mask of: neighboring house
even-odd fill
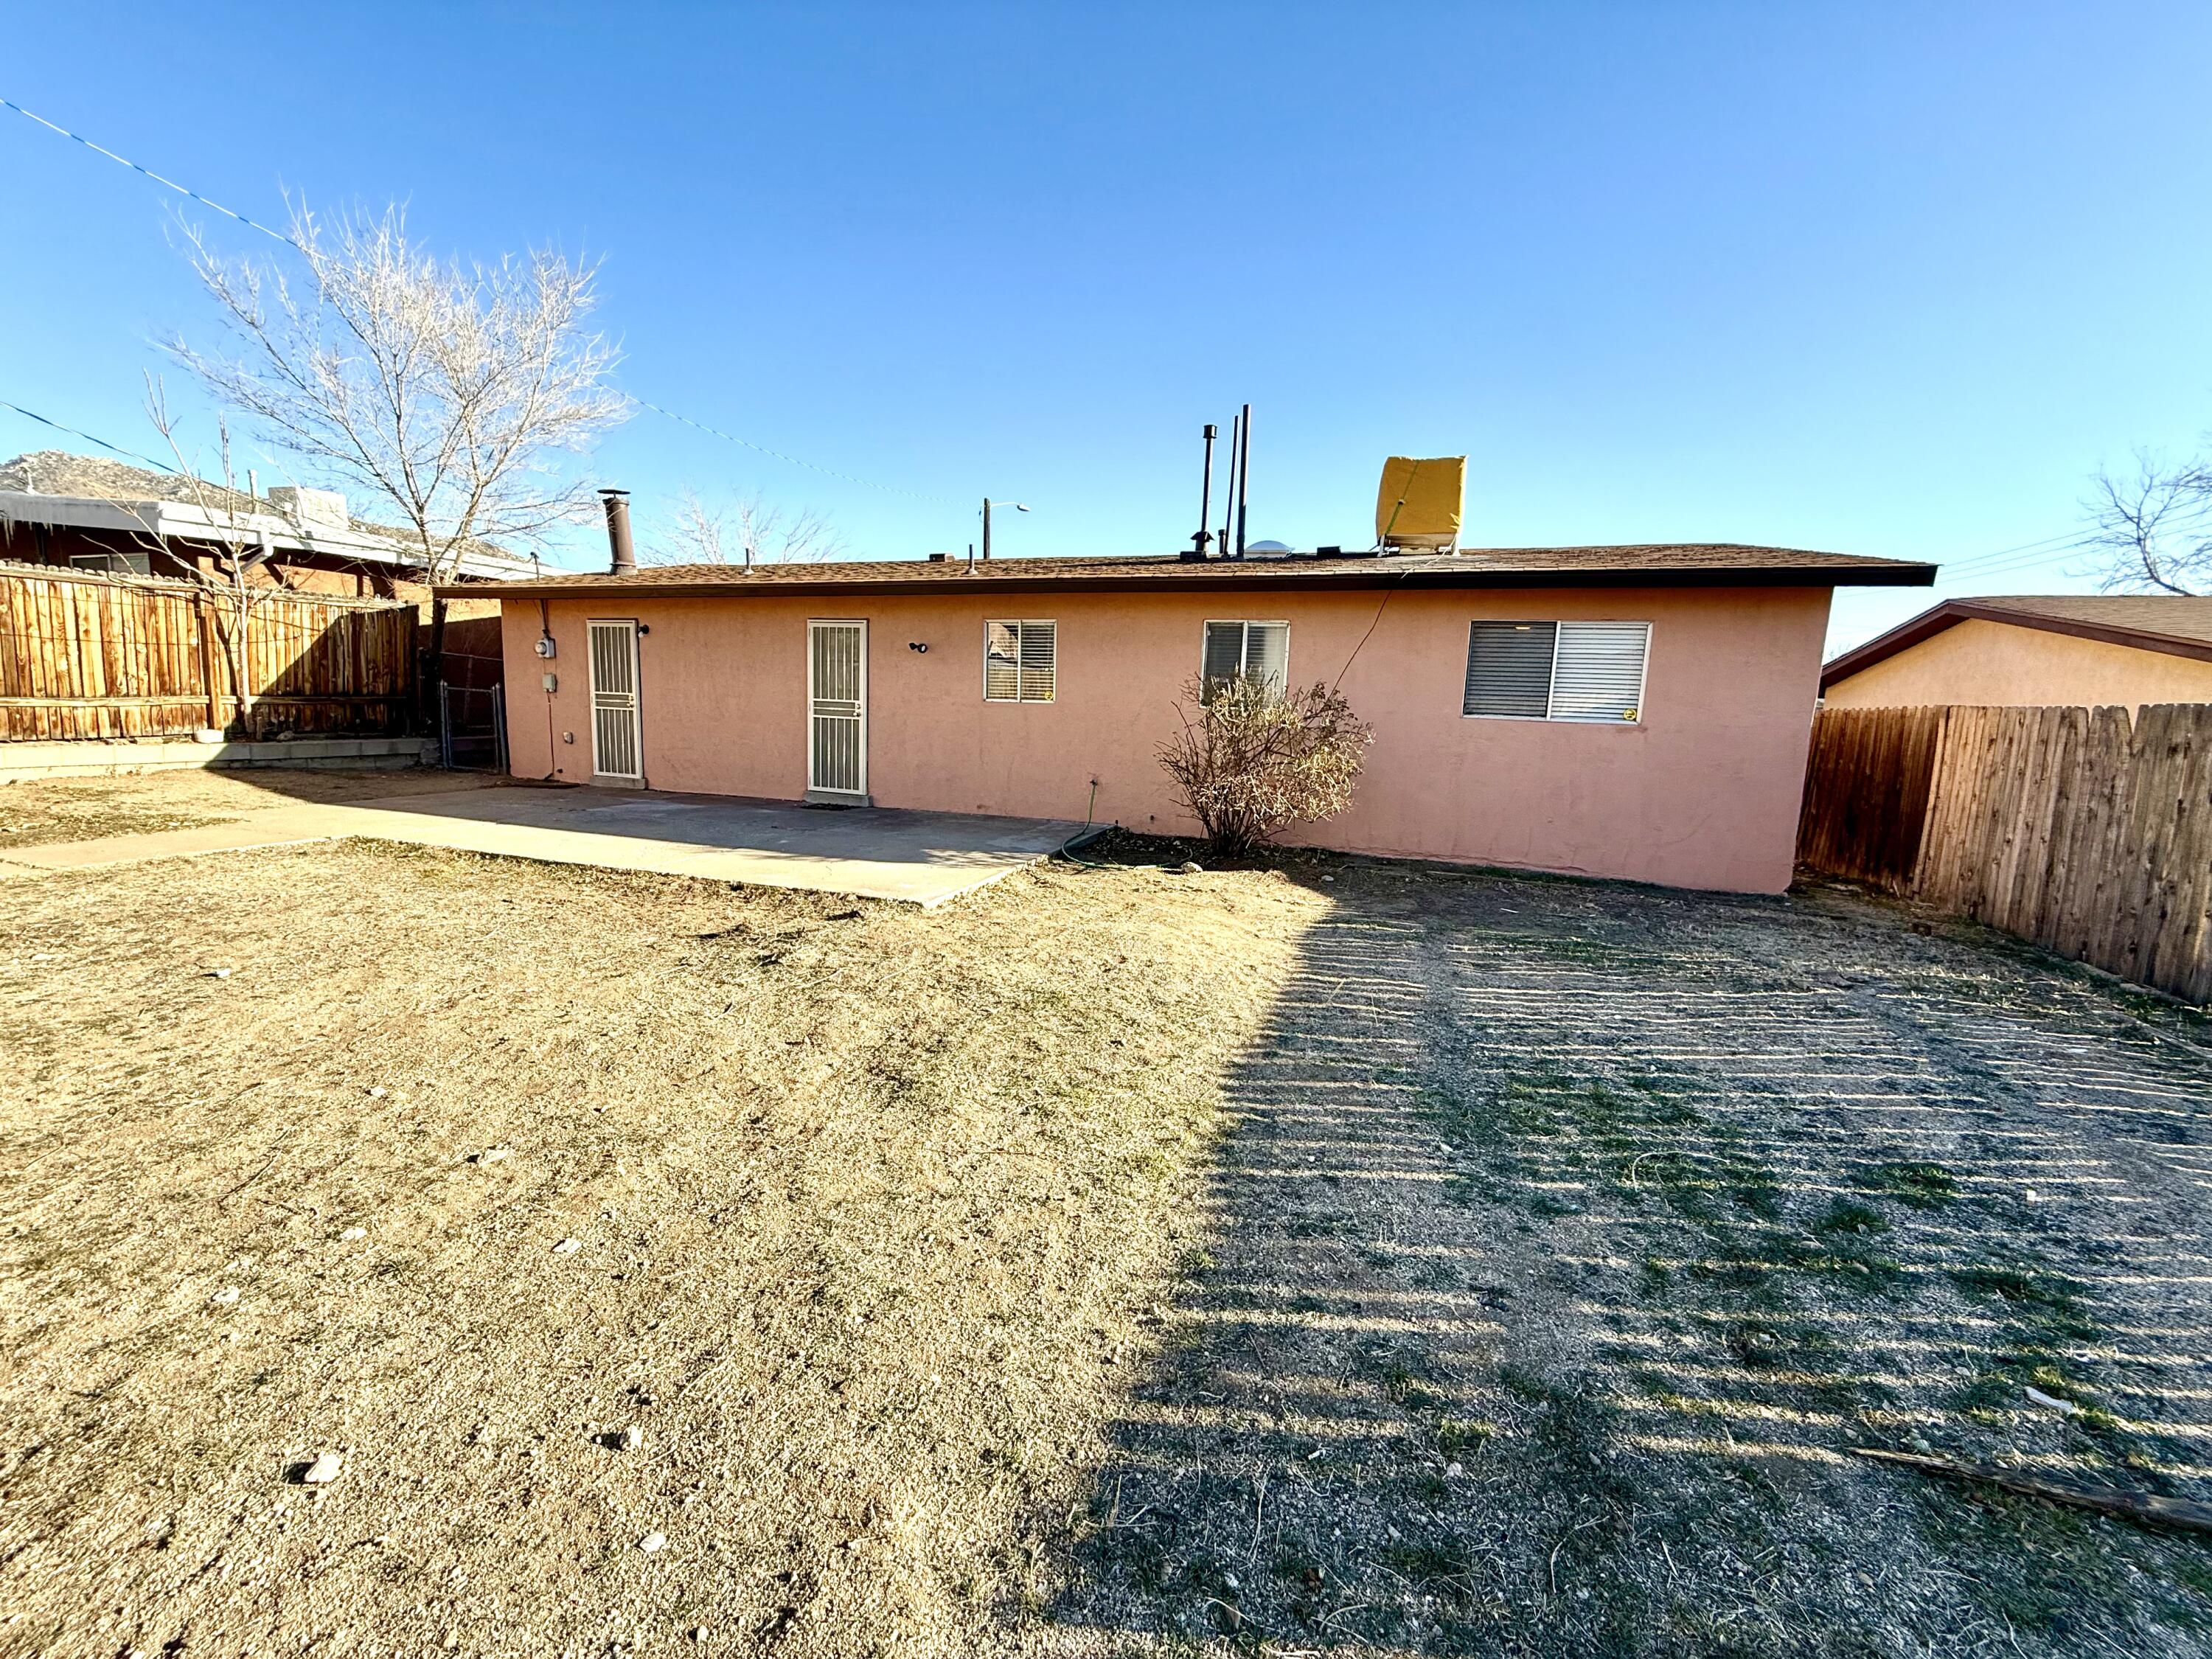
[[[266,538],[271,556],[256,568],[257,576],[296,592],[425,600],[421,555],[404,530],[352,520],[344,496],[331,491],[276,487],[254,495],[203,482],[196,491],[171,476],[108,460],[48,450],[0,462],[0,558],[114,574],[178,577],[212,568],[216,546],[243,529]],[[456,573],[463,581],[528,575],[533,563],[485,545],[465,552]]]
[[[2096,706],[2212,702],[2212,596],[2016,596],[1950,600],[1834,659],[1821,672],[1826,706],[1841,708],[1938,704]]]
[[[1337,682],[1376,733],[1352,811],[1295,838],[1347,850],[1771,893],[1788,884],[1831,590],[1838,584],[1928,585],[1933,566],[1753,546],[1672,546],[1471,550],[1453,556],[1034,559],[650,568],[624,574],[554,575],[475,589],[502,600],[510,767],[517,775],[735,795],[1117,822],[1140,831],[1189,832],[1157,752],[1176,726],[1178,693],[1200,674],[1245,670],[1285,683]]]

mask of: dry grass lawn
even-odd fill
[[[7,1590],[0,1654],[582,1652],[703,1640],[708,1651],[969,1653],[1052,1588],[1043,1529],[1082,1503],[1115,1401],[1154,1344],[1153,1304],[1198,1223],[1190,1206],[1231,1057],[1259,1024],[1321,900],[1285,881],[1133,872],[1025,873],[939,913],[349,843],[73,874],[6,886],[0,1249],[0,1554]],[[327,1487],[295,1484],[306,1462],[335,1449],[344,1468]]]
[[[1911,1448],[2202,1501],[2211,1496],[2212,1024],[1969,927],[1832,890],[1759,900],[1297,855],[1279,871],[1175,875],[1129,865],[1026,872],[936,912],[346,842],[11,880],[0,897],[0,1656],[684,1652],[1097,1659],[1139,1655],[2133,1656],[2212,1654],[2212,1560],[2205,1540],[1866,1462],[1857,1448]],[[144,814],[188,798],[149,787],[112,810]],[[328,1486],[299,1484],[321,1451],[343,1459]]]

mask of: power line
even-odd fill
[[[30,120],[192,200],[291,246],[300,246],[291,237],[199,194],[185,186],[123,156],[5,98],[0,98],[0,105],[13,110]]]
[[[116,454],[143,462],[164,472],[175,473],[177,469],[171,465],[110,443],[89,434],[65,425],[4,399],[0,399],[0,405],[48,427],[81,439]]]
[[[2046,572],[2062,578],[2069,574],[2063,568],[2052,569],[2040,558],[1940,577],[1936,586],[1947,589],[1989,582],[2000,576]]]
[[[2061,550],[2081,539],[2080,532],[2073,532],[2033,542],[1967,556],[1952,562],[1959,566],[1973,566],[2002,562],[2014,556]]]
[[[965,505],[951,498],[915,491],[861,478],[793,457],[722,431],[630,394],[623,393],[630,401],[648,410],[702,431],[717,438],[785,463],[860,486],[922,501],[952,506]]]
[[[2037,541],[1971,556],[1951,562],[1947,568],[1954,569],[1967,569],[2003,562],[2017,555],[2035,553],[2039,550],[2046,550],[2051,552],[2063,551],[2070,544],[2078,545],[2082,538],[2079,531],[2051,537]]]
[[[295,238],[261,223],[29,110],[10,100],[0,96],[0,106],[13,110],[32,121],[222,215],[299,251],[306,251]],[[641,407],[726,441],[789,465],[859,486],[946,506],[963,505],[951,498],[876,483],[793,457],[737,436],[626,392],[622,394]],[[64,431],[73,430],[52,422],[44,422]],[[101,441],[77,433],[95,444]]]
[[[1961,560],[1946,568],[1970,569],[2031,563],[2065,556],[2088,544],[2083,537],[2071,536],[2045,544],[2038,544]]]
[[[2062,550],[1974,568],[1946,568],[1938,582],[1946,585],[1964,580],[1976,580],[2017,571],[2056,568],[2072,556],[2072,550]]]

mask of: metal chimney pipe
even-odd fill
[[[604,489],[599,491],[605,507],[611,550],[611,573],[618,575],[635,574],[637,568],[629,514],[627,490],[615,489]]]
[[[1025,504],[1016,502],[996,502],[987,497],[982,501],[982,544],[981,557],[988,562],[992,556],[992,514],[994,507],[1002,505],[1010,506],[1018,512],[1025,514],[1030,510]]]
[[[1249,471],[1252,417],[1250,404],[1242,407],[1241,422],[1240,459],[1237,465],[1236,529],[1236,557],[1241,560],[1245,556],[1249,501]]]
[[[1216,544],[1220,557],[1228,558],[1231,550],[1237,459],[1241,440],[1241,416],[1232,417],[1225,478],[1224,520]]]
[[[1203,427],[1204,453],[1201,502],[1200,526],[1194,538],[1193,559],[1205,559],[1207,546],[1212,538],[1210,530],[1211,491],[1212,479],[1214,445],[1218,435],[1218,426],[1212,423],[1206,423]]]

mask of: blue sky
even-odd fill
[[[284,186],[323,206],[402,198],[427,241],[473,257],[547,242],[604,258],[605,324],[624,344],[621,384],[641,397],[867,483],[790,466],[641,413],[592,460],[650,520],[684,485],[827,511],[855,552],[895,556],[966,546],[984,492],[1034,507],[1001,527],[1004,552],[1168,552],[1194,528],[1199,423],[1255,404],[1252,533],[1304,544],[1368,540],[1378,465],[1389,453],[1469,454],[1467,540],[1502,544],[1700,538],[1769,542],[1969,564],[1938,593],[2083,589],[2078,554],[1989,556],[2075,531],[2086,476],[2142,444],[2184,449],[2212,424],[2211,6],[2138,4],[963,5],[212,7],[169,3],[11,15],[0,94],[257,218],[281,219]],[[166,191],[2,110],[0,170],[12,231],[0,245],[0,396],[135,449],[149,447],[139,380],[168,331],[207,334],[209,318],[173,247]],[[1840,595],[1833,644],[1849,644],[1929,602],[1913,591]],[[0,453],[48,446],[54,435],[0,410]],[[257,237],[201,214],[225,243],[260,252]]]

